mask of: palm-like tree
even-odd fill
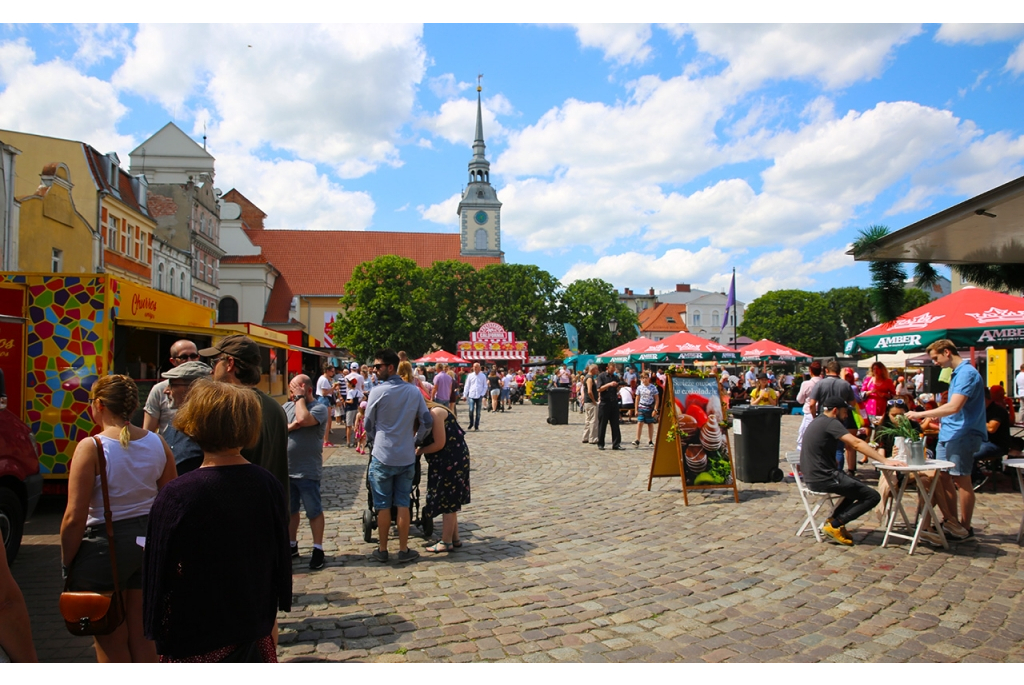
[[[870,263],[869,270],[872,276],[871,298],[873,309],[883,322],[893,321],[904,312],[904,282],[908,276],[901,262],[888,260],[877,260]],[[869,251],[883,238],[889,234],[889,228],[881,225],[874,225],[861,231],[858,238],[853,244],[854,253],[858,256]]]

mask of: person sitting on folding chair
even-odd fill
[[[822,411],[808,426],[803,437],[800,459],[800,468],[808,488],[816,492],[837,494],[843,498],[822,527],[822,531],[839,544],[850,546],[854,542],[844,526],[874,508],[880,501],[880,495],[876,490],[840,470],[835,457],[840,442],[878,462],[891,465],[897,463],[881,455],[867,443],[849,432],[843,422],[851,409],[845,400],[837,396],[830,396],[822,402]]]

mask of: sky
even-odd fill
[[[1024,24],[293,24],[262,24],[7,24],[0,26],[0,127],[84,141],[103,152],[116,151],[127,170],[130,150],[172,120],[216,157],[216,186],[225,192],[234,187],[268,213],[267,228],[338,230],[336,248],[345,249],[346,230],[457,232],[456,209],[471,155],[478,75],[482,75],[484,130],[492,180],[501,202],[502,245],[508,262],[539,265],[567,283],[578,278],[600,277],[620,288],[670,290],[678,283],[725,291],[735,267],[740,301],[783,287],[816,290],[870,283],[867,267],[844,254],[860,230],[877,223],[897,229],[1024,174]]]

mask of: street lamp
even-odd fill
[[[617,331],[618,323],[616,319],[612,319],[608,321],[609,332],[614,336]]]

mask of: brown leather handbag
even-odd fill
[[[106,462],[103,446],[99,438],[94,437],[97,446],[105,523],[114,588],[113,592],[69,591],[71,580],[71,570],[66,578],[64,589],[59,598],[59,610],[70,633],[77,636],[106,635],[115,631],[125,619],[124,601],[119,586],[115,541],[113,531],[112,515],[110,509]]]

